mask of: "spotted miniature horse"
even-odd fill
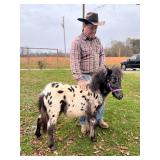
[[[88,85],[86,90],[81,90],[78,85],[72,85],[64,84],[57,82],[53,82],[48,84],[41,93],[39,97],[39,107],[40,115],[37,120],[37,128],[35,134],[38,139],[41,135],[40,131],[42,126],[43,131],[48,133],[48,145],[51,150],[56,150],[55,143],[55,127],[58,118],[62,112],[69,117],[76,117],[87,116],[88,131],[92,142],[96,141],[95,131],[96,121],[96,113],[99,107],[103,104],[106,97],[111,92],[114,97],[120,100],[123,96],[121,85],[122,72],[121,72],[120,68],[116,67],[112,67],[111,69],[108,68],[101,70],[93,75],[91,81]]]

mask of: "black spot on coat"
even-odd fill
[[[74,88],[71,86],[72,91],[74,92]]]
[[[64,113],[68,112],[67,111],[67,105],[66,101],[62,100],[60,102],[61,105],[60,114],[63,112]]]
[[[52,101],[48,103],[50,104],[48,105],[52,105]]]
[[[56,88],[60,87],[59,86],[58,83],[55,87]]]
[[[72,92],[72,89],[70,88],[67,89],[71,92]]]
[[[82,98],[86,98],[83,94]]]
[[[48,100],[48,104],[51,105],[52,105],[52,101]]]
[[[50,97],[51,93],[52,92],[48,92],[46,96],[45,94],[45,98],[47,99],[49,95]]]
[[[52,83],[52,87],[55,87],[53,86],[58,85],[58,83],[54,83],[56,82]]]
[[[82,109],[81,107],[81,111],[84,111],[83,107]]]
[[[86,96],[83,95],[82,98],[84,98],[86,101]]]
[[[63,93],[65,91],[60,90],[56,92],[60,93]]]

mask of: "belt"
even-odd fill
[[[95,72],[91,72],[89,73],[83,73],[81,74],[91,75],[91,77],[94,73]]]

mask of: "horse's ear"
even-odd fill
[[[110,76],[112,74],[112,70],[108,68],[107,71],[107,76]]]
[[[107,65],[104,65],[105,69],[107,70],[108,69]]]
[[[104,72],[106,72],[106,76],[108,76],[112,74],[112,70],[108,67],[107,66],[106,64],[105,67],[106,71]]]

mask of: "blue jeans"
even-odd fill
[[[98,123],[103,117],[104,111],[104,103],[97,111],[96,119]],[[87,81],[91,81],[91,75],[87,74],[83,74],[83,79]],[[81,117],[80,118],[80,124],[83,125],[86,123],[86,118],[87,117],[83,116]]]

